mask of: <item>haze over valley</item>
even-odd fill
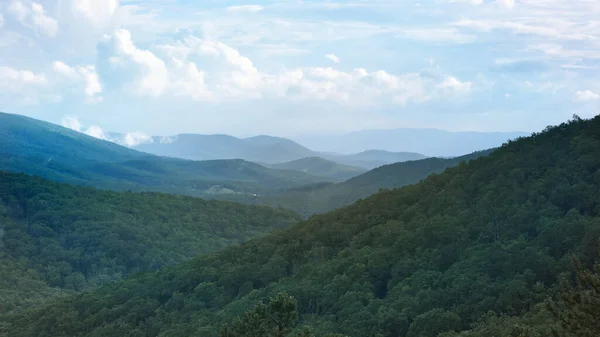
[[[600,337],[600,53],[600,1],[578,0],[268,1],[0,0],[0,337]]]

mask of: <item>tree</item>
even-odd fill
[[[555,337],[569,337],[573,336],[582,337],[595,337],[600,336],[600,263],[596,263],[593,270],[582,269],[578,261],[574,260],[577,267],[576,280],[574,285],[572,282],[563,282],[564,291],[560,294],[558,301],[550,301],[549,308],[550,312],[554,315],[558,322],[558,326],[553,331]]]
[[[305,326],[293,333],[293,330],[296,325],[298,319],[297,302],[295,298],[284,292],[280,292],[275,297],[271,298],[268,305],[260,302],[251,310],[247,311],[243,316],[235,319],[230,326],[224,326],[221,330],[221,337],[284,337],[288,336],[301,337],[312,337],[314,336],[310,329]],[[346,336],[335,334],[328,334],[323,337],[344,337]]]

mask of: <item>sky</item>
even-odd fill
[[[170,135],[180,133],[223,133],[241,136],[264,134],[283,136],[341,133],[365,129],[416,128],[437,128],[455,131],[536,131],[568,119],[574,114],[592,118],[600,108],[600,0],[422,0],[290,1],[92,0],[0,0],[0,111],[21,114],[63,125],[105,139],[110,132],[124,132],[133,144],[150,135]]]

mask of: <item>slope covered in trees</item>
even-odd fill
[[[279,164],[271,165],[272,168],[301,171],[317,176],[329,178],[335,181],[343,181],[359,175],[365,173],[365,169],[358,167],[349,166],[337,163],[336,162],[318,157],[309,157]]]
[[[571,255],[576,254],[585,266],[597,257],[600,218],[600,117],[587,121],[577,119],[524,139],[511,142],[492,153],[431,176],[418,184],[376,194],[351,206],[311,218],[293,227],[157,272],[143,274],[121,282],[110,284],[95,291],[56,301],[0,318],[2,332],[10,331],[10,336],[218,336],[221,327],[263,299],[284,291],[296,298],[301,325],[309,325],[315,334],[333,332],[356,336],[448,336],[475,326],[513,319],[524,322],[546,298],[556,293],[559,274],[570,270]],[[530,336],[525,328],[512,335]]]
[[[357,153],[344,155],[340,154],[322,154],[323,157],[329,160],[335,161],[346,165],[355,166],[371,169],[385,165],[400,162],[419,160],[427,158],[428,157],[420,153],[408,152],[392,152],[381,150],[368,150]],[[386,143],[380,143],[380,145]]]
[[[203,253],[213,252],[278,228],[288,227],[299,220],[298,216],[288,211],[217,201],[208,201],[189,197],[152,193],[119,193],[65,185],[30,176],[0,172],[0,290],[0,302],[6,311],[26,298],[44,297],[55,290],[47,289],[43,285],[77,291],[123,278],[145,270],[154,270],[184,261]]]
[[[240,193],[257,194],[275,189],[288,188],[311,183],[321,182],[327,179],[297,171],[270,169],[254,163],[238,159],[228,160],[194,161],[156,156],[140,152],[102,140],[56,125],[18,115],[0,113],[0,170],[25,173],[39,176],[56,181],[107,189],[123,191],[129,190],[166,192],[196,196],[210,196],[216,194],[236,194]]]
[[[340,183],[325,183],[313,184],[269,193],[257,196],[227,196],[228,200],[233,200],[245,203],[281,207],[292,210],[306,216],[325,212],[349,205],[358,200],[369,196],[383,189],[392,189],[416,183],[432,174],[442,172],[447,168],[457,165],[462,161],[468,161],[489,154],[491,150],[486,150],[459,157],[446,159],[440,158],[429,158],[420,160],[401,162],[382,166]]]

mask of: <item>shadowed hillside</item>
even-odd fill
[[[345,208],[311,218],[291,228],[155,273],[148,273],[74,297],[49,303],[0,319],[3,332],[10,331],[12,336],[123,336],[218,336],[222,323],[229,322],[262,299],[283,291],[296,298],[301,324],[311,326],[315,333],[338,332],[353,336],[448,336],[482,323],[524,315],[557,291],[556,285],[561,272],[569,272],[573,253],[587,266],[597,257],[600,220],[600,116],[586,122],[578,118],[527,138],[514,141],[484,156],[431,176],[417,184],[379,193]],[[555,322],[540,320],[523,329],[501,335],[542,336],[539,332]]]

